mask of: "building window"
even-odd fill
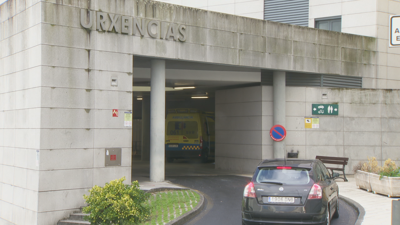
[[[320,29],[334,31],[341,32],[341,17],[336,17],[332,18],[327,18],[315,19],[315,28]]]

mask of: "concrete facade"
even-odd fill
[[[0,224],[54,224],[60,219],[67,216],[74,210],[84,205],[83,195],[94,185],[102,185],[111,180],[125,176],[129,184],[131,177],[131,130],[123,126],[123,112],[132,109],[132,56],[124,53],[106,53],[96,49],[96,43],[88,38],[88,34],[84,29],[67,26],[75,21],[70,13],[74,11],[72,6],[64,6],[42,1],[7,1],[1,8],[0,111],[0,146]],[[122,165],[118,167],[105,167],[105,148],[118,147],[122,149]],[[112,117],[112,109],[119,109],[122,116]],[[118,87],[111,86],[111,78],[118,78]]]
[[[379,58],[376,63],[376,73],[374,79],[363,79],[364,87],[368,88],[397,89],[400,87],[400,79],[398,75],[400,72],[399,58],[400,52],[400,48],[389,48],[389,19],[391,15],[399,15],[400,11],[400,2],[396,0],[321,0],[310,0],[309,22],[309,26],[314,27],[316,19],[341,16],[342,24],[342,32],[347,33],[373,37],[376,37],[376,49],[379,53]]]
[[[0,7],[0,224],[27,224],[42,225],[53,224],[84,204],[82,196],[94,185],[102,185],[111,180],[125,176],[129,184],[131,176],[131,129],[124,127],[123,112],[132,110],[132,80],[135,75],[133,61],[135,57],[146,57],[261,69],[331,74],[347,76],[360,76],[369,81],[365,87],[376,88],[378,53],[377,39],[289,25],[143,0],[56,1],[52,0],[9,0]],[[273,158],[271,140],[266,138],[272,123],[273,101],[271,87],[255,87],[242,90],[221,91],[217,97],[216,111],[218,123],[216,168],[231,168],[225,162],[236,163],[235,169],[246,171],[262,158]],[[286,98],[299,101],[286,104],[286,125],[299,135],[288,136],[285,147],[297,149],[304,155],[306,146],[322,146],[321,137],[330,138],[331,134],[340,136],[339,131],[333,130],[319,137],[320,132],[296,131],[299,119],[307,113],[306,99],[301,98],[307,91],[316,89],[301,88],[286,92]],[[143,35],[123,34],[121,24],[114,21],[121,17],[134,18],[145,23]],[[106,148],[122,148],[121,166],[105,167]],[[369,122],[370,117],[376,117],[382,111],[371,107],[364,119]],[[349,114],[364,110],[364,105],[352,109],[350,104]],[[252,145],[250,150],[242,153],[238,148],[247,144]],[[173,26],[179,27],[180,37],[174,37]],[[239,117],[240,126],[225,115]],[[334,146],[343,144],[346,139],[336,138]],[[376,139],[366,139],[371,146],[379,145]],[[119,109],[119,117],[112,117],[113,109]],[[248,129],[248,138],[243,138],[243,131]],[[167,33],[161,33],[166,26],[170,27]],[[357,136],[357,128],[351,135]],[[356,120],[355,125],[364,122]],[[297,111],[303,107],[304,113]],[[90,14],[93,20],[90,27]],[[81,15],[85,24],[81,24]],[[293,118],[287,116],[296,113]],[[231,91],[231,95],[223,96]]]
[[[400,134],[400,90],[358,89],[343,89],[300,87],[286,87],[286,128],[287,132],[286,143],[286,152],[299,151],[299,158],[306,159],[311,159],[318,155],[344,157],[349,157],[349,163],[346,169],[346,173],[353,174],[352,167],[361,161],[366,161],[368,157],[375,156],[380,163],[389,158],[400,164],[400,143],[397,138]],[[216,95],[216,142],[216,168],[253,173],[254,167],[261,159],[273,158],[273,141],[269,135],[269,131],[273,124],[273,86],[260,86],[218,91]],[[320,128],[305,128],[305,118],[317,117],[311,113],[313,103],[324,104],[330,104],[335,103],[339,104],[339,116],[318,116]],[[322,98],[322,94],[326,94],[327,98]]]
[[[230,14],[247,17],[258,19],[264,19],[264,0],[200,0],[202,1],[196,0],[159,0],[157,1],[162,2],[179,5],[190,7],[217,12]]]

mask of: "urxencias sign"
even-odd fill
[[[186,26],[162,21],[152,20],[147,20],[143,18],[139,18],[114,14],[103,12],[81,9],[81,19],[80,17],[81,26],[87,29],[94,29],[99,31],[108,32],[113,32],[122,34],[139,36],[143,37],[147,34],[149,37],[154,38],[184,42],[186,41]],[[94,17],[96,18],[95,23],[94,22]]]

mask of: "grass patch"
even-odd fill
[[[150,206],[150,216],[148,220],[140,224],[147,225],[158,225],[167,223],[171,221],[189,211],[196,207],[200,200],[200,196],[196,192],[189,190],[180,190],[178,191],[168,191],[152,193],[149,199],[147,204],[151,205]]]

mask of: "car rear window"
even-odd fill
[[[307,184],[310,182],[310,178],[309,169],[305,168],[297,168],[283,169],[279,169],[276,167],[269,167],[267,168],[260,168],[256,178],[256,182],[260,183],[267,182],[277,182],[285,184]]]

